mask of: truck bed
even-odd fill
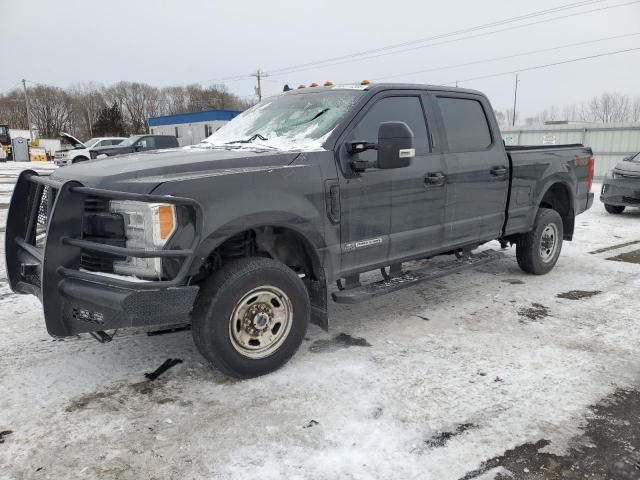
[[[537,211],[535,207],[539,206],[545,192],[556,183],[560,185],[559,189],[565,189],[567,208],[573,208],[575,216],[588,208],[588,168],[589,160],[593,155],[591,148],[585,147],[581,144],[565,144],[563,145],[542,145],[506,146],[505,149],[508,156],[511,173],[511,188],[505,227],[505,235],[528,231],[533,225]]]

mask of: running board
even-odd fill
[[[375,296],[386,294],[426,281],[442,277],[489,263],[503,257],[503,253],[492,250],[486,250],[465,258],[450,261],[393,276],[388,280],[383,280],[349,289],[336,291],[332,293],[333,300],[338,303],[355,304],[369,299]]]

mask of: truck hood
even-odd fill
[[[73,136],[67,133],[63,132],[61,132],[59,136],[65,139],[71,144],[73,148],[87,148],[86,145],[79,140]]]
[[[640,177],[640,162],[634,161],[620,161],[614,168],[614,172],[623,175]]]
[[[300,153],[279,152],[214,150],[188,149],[180,148],[145,152],[93,160],[72,165],[56,171],[51,177],[61,181],[76,180],[87,186],[137,193],[149,193],[160,184],[167,182],[211,175],[217,176],[249,169],[275,167],[289,165]]]

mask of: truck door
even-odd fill
[[[348,178],[341,184],[342,236],[342,261],[343,271],[365,270],[389,264],[393,262],[440,246],[443,236],[445,181],[444,161],[441,156],[432,154],[420,92],[388,91],[374,97],[357,117],[351,130],[347,132],[344,142],[360,141],[378,143],[378,130],[381,122],[404,121],[414,133],[416,154],[410,166],[402,168],[382,170],[371,168],[360,174],[347,173]],[[342,168],[348,168],[349,162],[358,158],[362,160],[375,161],[378,153],[372,149],[352,157],[342,148]]]
[[[447,171],[447,191],[445,229],[445,243],[450,247],[498,238],[504,223],[508,189],[508,160],[500,143],[501,139],[491,132],[498,132],[498,128],[489,112],[491,107],[484,97],[468,94],[460,94],[449,92],[436,92],[435,97],[435,104],[440,116],[444,145],[444,155]]]
[[[390,264],[441,249],[444,238],[444,229],[447,173],[445,163],[436,146],[432,145],[430,131],[431,122],[425,117],[427,97],[419,92],[414,96],[409,96],[405,93],[401,96],[388,97],[379,102],[382,106],[382,121],[403,121],[410,127],[414,135],[415,156],[408,167],[387,170],[392,178],[390,244]]]
[[[391,202],[391,178],[387,170],[370,169],[360,174],[351,171],[350,162],[358,158],[365,160],[374,160],[376,155],[375,151],[366,151],[356,156],[348,153],[345,146],[346,141],[369,140],[366,117],[360,120],[356,119],[356,125],[348,134],[348,139],[343,141],[339,149],[340,163],[344,176],[340,180],[340,202],[341,270],[343,278],[353,273],[373,269],[377,264],[386,265],[388,257]]]

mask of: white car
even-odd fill
[[[70,165],[77,162],[86,161],[90,159],[89,149],[93,148],[117,145],[127,138],[123,137],[98,137],[82,142],[71,135],[63,132],[59,135],[70,145],[70,148],[60,150],[55,152],[54,161],[56,165],[61,166]]]

